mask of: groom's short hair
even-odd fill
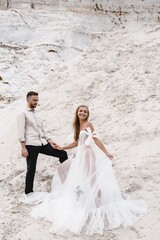
[[[33,91],[29,91],[26,96],[26,100],[27,99],[31,96],[38,96],[38,93]]]

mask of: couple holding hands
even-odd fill
[[[94,131],[92,123],[88,121],[89,115],[89,111],[88,107],[84,105],[80,105],[76,110],[73,123],[74,135],[74,141],[70,144],[62,147],[55,143],[48,137],[43,125],[43,121],[38,117],[35,109],[38,103],[38,93],[31,91],[26,95],[27,103],[27,108],[19,114],[17,119],[18,127],[18,136],[22,149],[22,156],[26,158],[27,166],[25,185],[25,189],[26,197],[30,197],[31,201],[40,193],[33,192],[33,185],[36,168],[37,159],[39,153],[59,158],[60,163],[53,177],[52,192],[46,194],[39,205],[32,210],[31,215],[36,218],[42,218],[53,222],[52,232],[61,234],[67,231],[77,234],[80,234],[86,225],[86,234],[91,235],[95,233],[103,234],[105,228],[112,229],[120,226],[127,227],[132,226],[136,219],[146,213],[146,206],[144,200],[133,200],[123,199],[112,166],[112,162],[113,156],[109,153],[104,145],[99,139]],[[66,149],[77,147],[74,157],[68,158]]]

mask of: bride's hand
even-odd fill
[[[54,148],[59,150],[63,150],[63,147],[59,146],[61,145],[55,144],[54,143]]]
[[[48,142],[54,149],[57,144],[51,140],[48,140]]]
[[[108,154],[107,153],[107,157],[111,160],[113,160],[114,157],[112,156],[114,155]]]
[[[50,144],[54,149],[63,150],[63,148],[59,145],[54,142],[50,141],[49,142]]]
[[[56,148],[57,144],[55,142],[49,141],[48,141],[53,148]]]

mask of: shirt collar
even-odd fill
[[[27,110],[33,112],[36,110],[34,109],[30,109],[32,108],[27,107]]]

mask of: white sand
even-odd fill
[[[1,199],[0,210],[0,240],[49,240],[53,239],[60,240],[100,239],[109,240],[158,240],[160,235],[160,191],[159,187],[160,179],[159,175],[160,169],[159,161],[160,157],[160,78],[160,27],[155,21],[145,22],[127,22],[124,28],[107,25],[105,15],[93,15],[70,12],[41,10],[12,10],[0,11],[0,77],[0,119],[0,195]],[[16,115],[25,105],[25,95],[30,90],[35,90],[39,92],[40,98],[39,114],[45,119],[46,127],[52,138],[61,144],[66,143],[69,135],[72,131],[71,125],[75,109],[79,104],[84,103],[90,107],[90,119],[110,152],[114,154],[115,158],[114,167],[122,192],[129,193],[132,198],[143,198],[148,204],[148,214],[138,221],[132,229],[126,231],[120,228],[116,230],[105,232],[104,236],[87,237],[83,234],[78,237],[69,234],[65,236],[56,236],[49,232],[52,223],[33,219],[28,215],[32,207],[19,203],[18,198],[23,195],[26,166],[25,159],[21,158],[19,144],[17,140],[16,121]],[[54,158],[43,156],[39,156],[35,181],[35,191],[50,191],[51,183],[58,160]],[[48,52],[52,50],[57,52]]]

